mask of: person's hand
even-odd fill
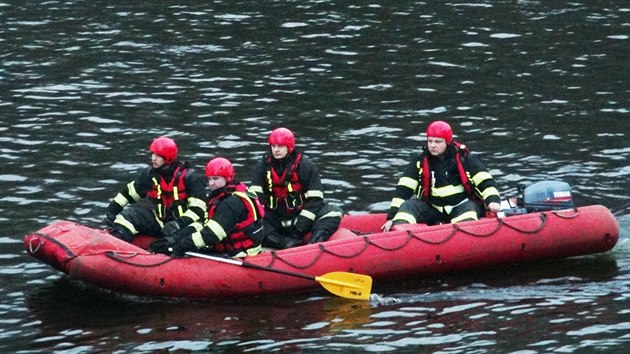
[[[308,241],[308,244],[318,243],[321,242],[326,241],[325,235],[326,234],[322,232],[318,232],[312,234]]]
[[[381,226],[381,230],[385,232],[390,231],[391,228],[393,223],[393,219],[391,220],[387,220],[386,223]]]
[[[174,240],[173,244],[177,244],[179,242],[183,239],[191,236],[197,230],[191,225],[188,226],[180,229],[176,231],[170,235],[169,236],[174,239]]]
[[[165,223],[161,231],[164,236],[168,236],[173,234],[180,230],[184,225],[184,222],[178,219]]]
[[[168,255],[171,253],[171,250],[175,241],[172,237],[164,237],[152,242],[149,246],[148,251],[154,253],[160,253]]]
[[[117,215],[121,212],[123,208],[119,205],[116,203],[112,201],[108,206],[106,216],[104,222],[107,226],[111,227],[114,225],[114,221]]]
[[[174,245],[170,249],[170,253],[172,257],[179,258],[184,257],[186,252],[191,251],[196,251],[197,248],[192,239],[190,235],[181,239]]]
[[[496,213],[501,211],[502,210],[500,204],[495,202],[491,202],[493,203],[489,203],[487,208],[488,210],[488,211]]]
[[[190,226],[181,229],[165,238],[170,238],[173,240],[169,246],[169,254],[175,257],[183,257],[187,251],[193,251],[197,249],[191,236],[196,231],[194,227]]]
[[[303,241],[305,233],[305,232],[302,231],[298,229],[295,228],[291,231],[290,236],[293,240],[294,239],[301,241]]]
[[[104,220],[104,224],[109,227],[113,227],[114,225],[114,221],[116,217],[116,215],[108,212]]]

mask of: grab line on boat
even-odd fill
[[[32,256],[33,255],[41,248],[44,243],[45,242],[38,238],[31,238],[29,241],[29,252]],[[36,240],[38,241],[37,247],[33,248],[33,241]]]
[[[526,234],[533,234],[537,233],[541,230],[543,229],[546,224],[547,219],[547,215],[546,213],[542,213],[540,214],[541,224],[536,229],[532,230],[528,230],[520,229],[514,226],[504,222],[505,226],[510,228],[516,231]]]
[[[579,210],[575,209],[567,209],[565,210],[556,210],[552,211],[553,214],[559,217],[567,219],[571,219],[577,217],[579,214]],[[566,213],[571,212],[569,211],[573,212],[573,214],[568,215],[564,213]]]
[[[142,264],[131,262],[126,259],[119,257],[123,257],[121,253],[114,251],[107,251],[103,253],[109,258],[118,262],[134,266],[140,267],[144,267],[149,268],[159,266],[163,264],[167,263],[171,261],[176,258],[168,257],[162,261],[152,264]],[[140,254],[136,252],[126,252],[127,256],[124,258],[131,258]],[[154,255],[152,254],[146,254],[149,255]]]
[[[47,241],[49,241],[53,243],[65,251],[68,256],[72,258],[75,258],[76,256],[66,245],[60,242],[56,239],[54,237],[50,237],[49,235],[38,232],[35,232],[30,235],[35,235],[40,237]],[[42,240],[42,246],[44,242]],[[38,247],[38,249],[36,251],[40,249]]]
[[[271,251],[271,259],[267,266],[272,267],[276,262],[280,262],[290,266],[296,269],[306,269],[312,266],[326,253],[339,258],[353,258],[358,256],[367,250],[370,245],[385,251],[395,251],[403,248],[413,239],[432,245],[437,245],[445,243],[452,239],[459,232],[475,237],[489,237],[496,234],[503,226],[524,234],[528,234],[532,235],[537,233],[545,227],[548,217],[547,213],[540,213],[540,224],[535,229],[529,230],[522,229],[509,223],[504,219],[498,219],[497,227],[487,233],[476,233],[454,224],[449,234],[444,238],[437,241],[433,241],[423,238],[412,230],[407,230],[407,238],[402,241],[399,245],[392,247],[385,247],[372,240],[366,235],[360,237],[364,242],[363,248],[351,254],[343,254],[334,252],[329,249],[323,244],[319,244],[319,251],[313,259],[305,265],[295,264],[284,258],[275,251]]]

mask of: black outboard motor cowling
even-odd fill
[[[568,183],[560,181],[541,181],[525,186],[520,186],[521,197],[517,201],[517,205],[524,208],[529,212],[535,212],[552,210],[575,209],[571,193],[571,188]]]

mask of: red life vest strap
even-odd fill
[[[454,141],[452,143],[456,149],[455,156],[457,168],[460,176],[460,180],[467,194],[471,196],[475,196],[473,188],[461,159],[462,154],[465,158],[470,152],[466,146]],[[425,152],[422,157],[422,169],[421,173],[422,177],[422,197],[426,198],[430,198],[431,178],[430,176],[429,159]]]

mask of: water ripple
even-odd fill
[[[630,215],[628,167],[629,93],[626,80],[627,4],[615,0],[603,6],[581,3],[558,4],[540,1],[443,3],[439,2],[343,3],[324,1],[177,3],[173,1],[118,3],[52,1],[1,3],[0,114],[2,175],[0,266],[0,352],[208,351],[217,348],[228,351],[424,351],[457,353],[622,351],[628,344],[630,314],[628,218],[619,217],[622,238],[611,255],[526,267],[512,268],[378,284],[370,301],[362,304],[322,296],[261,299],[242,305],[124,297],[69,279],[50,267],[24,255],[22,236],[60,218],[100,227],[109,199],[148,164],[147,146],[155,135],[170,135],[178,141],[182,156],[200,169],[213,156],[230,156],[241,179],[251,180],[252,167],[267,149],[266,135],[276,126],[288,126],[296,132],[298,146],[321,167],[326,197],[350,213],[385,212],[401,167],[421,150],[427,121],[444,118],[452,124],[456,137],[486,162],[504,195],[515,195],[517,182],[559,179],[570,182],[576,202],[605,204],[618,215]]]

